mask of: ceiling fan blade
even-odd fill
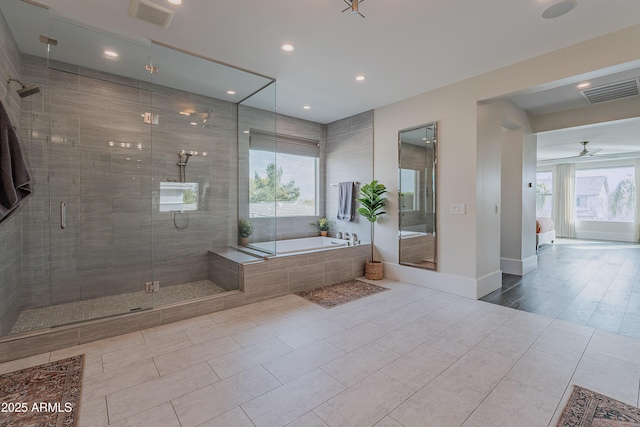
[[[595,150],[590,150],[587,154],[587,155],[592,156],[601,151],[603,150],[601,149],[593,149]]]

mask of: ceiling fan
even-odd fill
[[[352,14],[357,14],[361,16],[362,18],[366,18],[363,14],[359,12],[358,8],[359,4],[363,2],[365,0],[343,0],[346,5],[347,3],[348,7],[341,11],[343,12],[347,12],[345,11],[351,10]]]
[[[601,151],[603,151],[601,149],[589,150],[587,149],[587,145],[590,141],[583,141],[579,143],[583,145],[583,147],[582,151],[577,155],[579,156],[573,156],[575,157],[592,156]]]

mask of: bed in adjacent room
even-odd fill
[[[536,251],[540,245],[548,243],[553,243],[555,239],[555,226],[553,221],[551,218],[543,217],[536,217]]]

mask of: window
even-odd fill
[[[317,202],[318,196],[319,142],[315,141],[279,135],[268,134],[251,130],[249,165],[250,169],[249,186],[250,217],[281,217],[314,216],[318,214]],[[277,153],[273,152],[277,145]]]
[[[633,222],[634,218],[635,196],[635,174],[634,167],[618,167],[576,170],[575,176],[576,220],[591,221]]]
[[[401,211],[414,211],[419,210],[419,194],[417,190],[419,187],[419,172],[411,169],[401,169],[400,174],[400,182],[401,190],[400,194],[401,206]]]
[[[536,217],[546,217],[550,218],[552,215],[552,205],[553,201],[552,186],[552,172],[538,172],[536,178],[537,178],[536,189]]]

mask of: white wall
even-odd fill
[[[479,134],[477,101],[505,97],[514,92],[633,61],[640,62],[640,53],[636,45],[640,35],[640,24],[623,30],[525,61],[470,79],[379,108],[374,111],[374,177],[389,187],[388,215],[376,226],[376,247],[383,261],[388,264],[387,276],[442,289],[451,283],[450,291],[465,296],[478,298],[501,286],[501,273],[499,269],[500,245],[494,242],[499,239],[499,216],[493,214],[500,192],[500,180],[496,178],[496,161],[483,155],[488,152],[496,153],[492,141]],[[439,124],[438,157],[438,272],[423,271],[398,265],[397,164],[397,131],[425,123],[436,120]],[[450,204],[466,203],[466,215],[450,215]],[[479,148],[488,150],[478,155]]]

